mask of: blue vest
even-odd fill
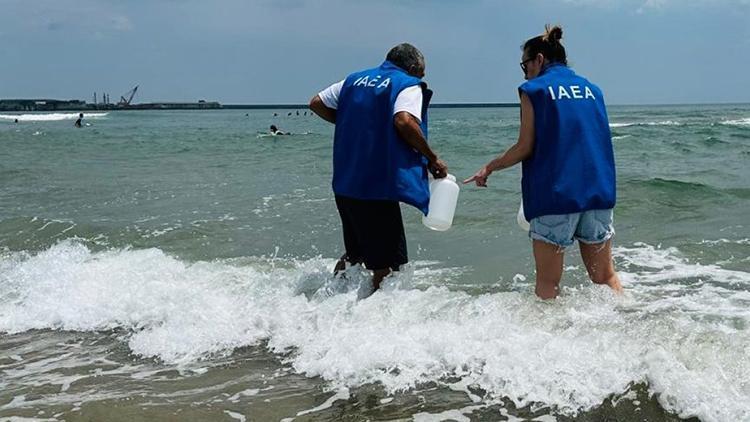
[[[573,213],[596,209],[609,209],[614,207],[616,198],[614,157],[607,114],[601,90],[586,79],[577,75],[567,66],[554,63],[542,71],[539,76],[527,81],[519,87],[519,92],[527,94],[533,104],[535,128],[535,145],[531,157],[523,161],[522,172],[523,207],[528,220],[544,215]]]
[[[338,195],[367,200],[395,200],[415,206],[426,215],[428,211],[429,191],[425,157],[411,147],[397,134],[393,121],[394,104],[398,95],[403,89],[420,84],[423,90],[423,102],[421,114],[421,129],[427,138],[427,106],[432,95],[420,79],[411,76],[387,60],[381,66],[354,73],[347,77],[340,92],[336,118],[333,159],[333,191]]]

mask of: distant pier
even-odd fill
[[[74,100],[36,99],[4,99],[0,101],[0,111],[57,111],[80,110],[84,110],[88,109],[86,101]]]
[[[158,102],[134,104],[120,104],[102,103],[94,104],[79,100],[34,99],[2,99],[0,102],[0,111],[25,111],[29,112],[48,111],[78,111],[111,110],[190,110],[221,109],[222,105],[218,102],[201,100],[196,102]]]

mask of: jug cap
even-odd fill
[[[446,177],[437,179],[430,173],[428,173],[428,181],[431,185],[434,182],[440,182],[448,180],[452,182],[457,184],[456,177],[452,174],[448,174]]]

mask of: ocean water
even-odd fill
[[[534,272],[529,239],[514,223],[520,196],[518,167],[493,174],[486,189],[463,186],[452,230],[440,233],[422,227],[418,210],[403,206],[411,263],[372,297],[361,301],[368,275],[355,267],[344,282],[329,274],[342,249],[339,223],[330,187],[332,126],[314,117],[270,111],[115,111],[88,114],[82,129],[72,127],[76,113],[0,113],[0,420],[86,421],[95,420],[338,421],[380,420],[419,421],[677,421],[750,421],[750,105],[695,106],[616,106],[609,109],[618,169],[615,259],[626,293],[622,298],[590,283],[575,247],[567,253],[561,298],[548,303],[533,295]],[[431,109],[431,142],[457,178],[466,177],[517,139],[518,109]],[[295,134],[275,137],[263,135],[271,123]]]

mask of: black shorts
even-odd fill
[[[407,249],[403,223],[400,208],[398,201],[378,200],[362,200],[336,195],[336,203],[342,223],[344,241],[346,252],[345,259],[351,263],[364,263],[365,267],[372,270],[389,268],[397,272],[399,266],[408,262]]]

